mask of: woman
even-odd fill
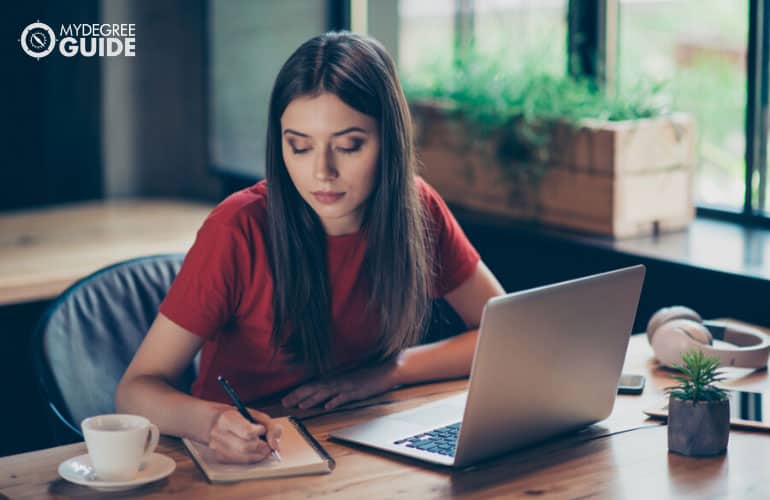
[[[266,180],[226,198],[206,219],[156,319],[117,388],[116,405],[119,411],[145,415],[158,425],[161,432],[207,442],[221,461],[242,463],[259,461],[279,446],[280,428],[264,413],[252,411],[259,424],[250,424],[232,407],[215,379],[223,374],[247,402],[279,395],[284,406],[306,408],[319,405],[329,408],[384,392],[398,385],[468,375],[482,309],[488,299],[504,291],[479,257],[438,194],[416,175],[410,115],[392,60],[380,43],[362,35],[334,31],[307,41],[291,55],[277,76],[270,101],[267,133]],[[416,346],[427,324],[431,298],[444,297],[471,330],[434,344]],[[174,386],[201,347],[200,371],[189,396]]]

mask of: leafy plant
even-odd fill
[[[681,383],[677,386],[665,388],[671,397],[684,401],[721,401],[727,399],[726,391],[712,384],[725,379],[718,374],[719,362],[718,358],[706,357],[701,351],[693,350],[682,355],[682,363],[673,366],[683,374],[674,378]]]
[[[503,52],[494,55],[475,53],[466,58],[425,65],[419,73],[402,75],[403,86],[408,99],[413,101],[432,100],[450,102],[455,114],[471,122],[469,141],[480,140],[496,137],[500,141],[496,156],[506,164],[515,161],[540,164],[548,164],[555,146],[552,142],[552,127],[557,124],[578,125],[581,120],[588,119],[619,121],[659,116],[668,113],[668,103],[663,95],[664,84],[644,81],[626,87],[628,91],[612,95],[588,79],[559,74],[544,62],[546,58],[535,52],[513,61],[506,60]]]
[[[496,55],[475,53],[466,59],[456,60],[449,64],[442,62],[426,65],[419,73],[403,75],[404,89],[408,99],[447,99],[453,101],[466,116],[488,126],[498,126],[515,117],[523,117],[528,121],[551,120],[555,119],[574,121],[586,118],[616,121],[658,116],[667,112],[668,104],[662,93],[665,84],[641,80],[613,96],[589,80],[556,73],[544,63],[542,55],[535,52],[512,62],[506,61],[501,54]]]

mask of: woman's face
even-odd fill
[[[283,156],[289,174],[298,192],[317,214],[329,235],[341,235],[356,232],[360,227],[365,203],[372,191],[380,150],[379,134],[376,121],[371,117],[361,113],[350,107],[333,94],[323,93],[315,97],[299,97],[291,101],[281,117],[282,148]]]

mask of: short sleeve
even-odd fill
[[[193,245],[187,254],[180,270],[161,305],[159,311],[178,325],[207,340],[212,340],[234,316],[241,293],[241,284],[240,273],[248,266],[250,257],[244,237],[237,227],[228,226],[216,221],[207,220],[199,230]]]
[[[419,190],[426,206],[435,246],[436,269],[434,297],[442,297],[456,288],[470,278],[480,260],[480,256],[469,240],[442,198],[436,191],[423,180],[418,178]]]

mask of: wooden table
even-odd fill
[[[204,204],[166,200],[111,200],[0,214],[0,305],[13,304],[55,297],[76,280],[110,264],[135,257],[154,254],[186,252],[194,241],[196,232],[213,206]]]
[[[453,497],[466,498],[513,497],[562,498],[588,497],[611,498],[702,498],[707,497],[770,498],[767,468],[770,463],[770,434],[732,430],[726,456],[697,459],[667,453],[666,427],[658,422],[646,419],[641,410],[661,402],[663,388],[671,384],[670,372],[657,367],[645,336],[632,336],[623,371],[647,375],[647,385],[642,396],[619,395],[612,415],[583,434],[515,452],[465,470],[454,471],[366,449],[340,444],[326,439],[332,429],[417,405],[433,399],[457,393],[466,387],[465,380],[415,386],[396,390],[364,403],[364,407],[314,416],[306,412],[306,425],[337,461],[337,469],[330,475],[242,482],[228,485],[209,485],[176,439],[164,437],[158,450],[177,461],[177,469],[169,478],[127,493],[148,498],[307,498],[361,499],[394,498],[416,499]],[[105,494],[66,482],[57,475],[57,465],[66,459],[85,452],[85,444],[79,443],[0,459],[0,493],[12,498],[101,497]],[[752,390],[770,390],[767,372],[732,369],[727,384]],[[586,436],[596,432],[617,434],[588,440]]]

